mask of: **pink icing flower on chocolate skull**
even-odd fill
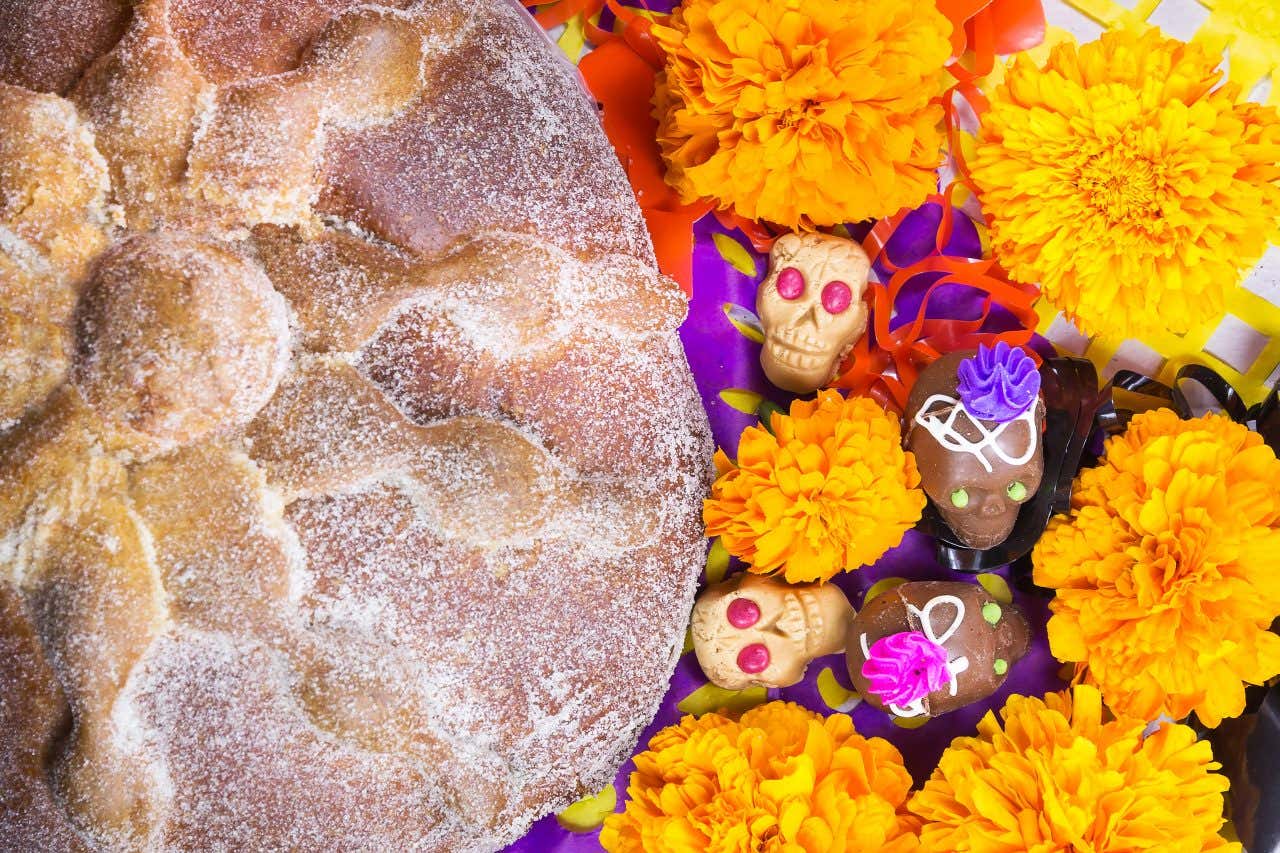
[[[862,667],[862,674],[868,680],[870,689],[887,705],[907,707],[948,683],[951,677],[947,666],[948,656],[946,650],[919,631],[897,633],[883,637],[871,645],[869,654]]]

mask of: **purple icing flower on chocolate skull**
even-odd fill
[[[993,348],[980,345],[975,356],[961,362],[958,369],[959,380],[957,390],[964,408],[975,418],[1002,423],[1011,421],[1028,410],[1035,402],[1039,394],[1041,378],[1033,360],[1020,348],[1012,348],[1002,341]]]
[[[920,631],[897,633],[883,637],[872,644],[862,668],[862,675],[868,680],[870,689],[887,705],[905,707],[947,684],[951,677],[948,667],[948,655],[946,650]]]

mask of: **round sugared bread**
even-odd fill
[[[675,331],[686,309],[677,285],[659,274],[632,194],[573,73],[515,3],[442,0],[372,4],[348,0],[38,0],[0,6],[0,710],[0,848],[26,850],[485,850],[515,840],[534,819],[604,786],[653,715],[674,665],[704,552],[698,513],[709,475],[709,432]]]

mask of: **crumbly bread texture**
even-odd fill
[[[516,838],[538,817],[601,788],[654,714],[678,654],[704,548],[698,516],[709,473],[709,432],[675,331],[686,309],[676,285],[658,274],[635,202],[574,76],[515,3],[450,0],[377,4],[336,0],[39,0],[0,4],[0,704],[0,848],[7,850],[492,850]]]

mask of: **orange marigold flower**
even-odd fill
[[[1041,284],[1045,298],[1090,334],[1141,336],[1162,331],[1185,332],[1222,314],[1227,294],[1277,237],[1280,220],[1280,118],[1274,108],[1238,102],[1239,86],[1219,83],[1221,55],[1149,31],[1115,30],[1081,47],[1068,43],[1055,47],[1044,69],[1023,56],[1013,64],[983,117],[971,171],[990,225],[995,256],[1017,281]]]
[[[736,466],[721,450],[714,457],[719,476],[712,488],[712,497],[704,503],[703,516],[709,536],[720,536],[727,551],[748,563],[751,571],[765,574],[781,568],[788,582],[826,581],[839,572],[870,564],[901,541],[905,532],[919,520],[925,501],[914,456],[902,448],[899,420],[867,397],[842,397],[836,390],[824,390],[813,401],[793,401],[789,415],[774,412],[770,429],[749,426],[741,436]]]
[[[1101,696],[1095,688],[1080,684],[1072,693],[1053,693],[1042,699],[1012,695],[1000,713],[1003,726],[990,711],[978,725],[978,737],[958,737],[942,756],[930,780],[910,801],[910,811],[925,821],[921,835],[922,851],[987,853],[1158,850],[1164,853],[1241,852],[1240,844],[1228,842],[1217,833],[1223,825],[1223,795],[1229,781],[1217,773],[1210,746],[1185,725],[1166,724],[1144,739],[1145,719],[1125,716],[1104,723]]]
[[[667,54],[665,67],[658,75],[654,101],[668,181],[686,202],[709,198],[751,220],[765,220],[789,227],[830,225],[889,215],[921,203],[936,186],[936,170],[941,160],[942,70],[950,55],[950,23],[931,3],[896,0],[796,0],[784,3],[767,0],[685,0],[666,23],[651,30]]]
[[[1033,553],[1035,583],[1055,590],[1048,630],[1052,652],[1061,660],[1083,663],[1087,682],[1098,685],[1113,711],[1147,720],[1165,713],[1178,720],[1194,711],[1208,727],[1242,712],[1245,700],[1243,682],[1261,684],[1280,672],[1280,638],[1267,629],[1280,612],[1280,462],[1257,434],[1217,413],[1186,421],[1167,409],[1136,416],[1126,433],[1107,441],[1105,460],[1096,468],[1083,470],[1075,486],[1070,514],[1054,517]]]
[[[858,735],[848,715],[822,716],[793,703],[771,702],[746,712],[739,721],[714,713],[698,718],[688,716],[655,734],[646,751],[636,755],[625,811],[608,816],[600,836],[601,845],[612,853],[716,853],[733,851],[904,852],[917,850],[916,822],[904,809],[912,781],[897,750],[885,740]]]

